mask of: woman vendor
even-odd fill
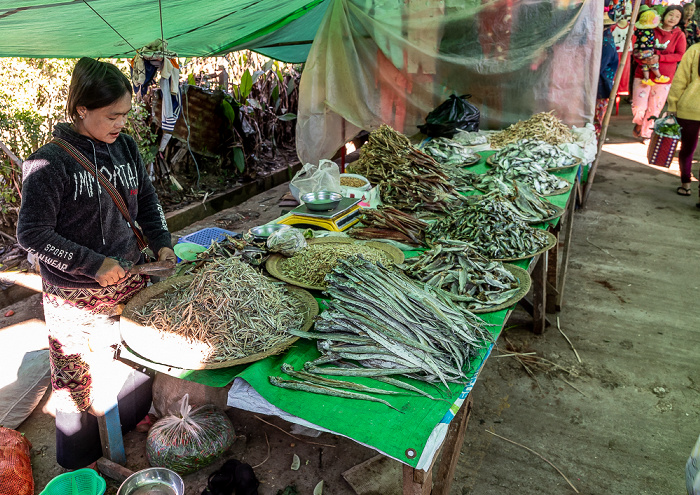
[[[146,241],[159,260],[176,260],[163,212],[134,140],[121,132],[131,109],[132,85],[115,65],[83,57],[77,63],[71,78],[66,111],[71,123],[60,123],[55,126],[52,141],[33,153],[23,165],[22,205],[19,214],[17,232],[19,244],[38,259],[43,283],[43,303],[48,333],[53,394],[52,401],[56,408],[57,462],[67,469],[81,468],[93,463],[102,455],[97,419],[87,411],[92,405],[101,408],[110,404],[119,396],[119,411],[123,430],[131,429],[148,413],[151,400],[150,377],[113,359],[112,345],[119,342],[117,306],[125,303],[146,285],[147,280],[140,275],[129,275],[126,270],[130,265],[144,262]]]

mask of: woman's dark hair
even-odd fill
[[[127,93],[132,94],[132,87],[128,78],[113,64],[84,57],[78,61],[73,71],[67,100],[66,113],[69,118],[74,121],[78,118],[77,107],[83,106],[90,110],[108,106],[121,98]]]
[[[681,28],[681,30],[685,31],[685,24],[683,20],[683,13],[684,15],[683,8],[679,5],[668,5],[661,16],[661,24],[663,24],[664,20],[668,13],[675,10],[681,14],[681,18],[679,22],[676,26]]]

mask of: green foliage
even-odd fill
[[[132,104],[132,110],[128,116],[125,128],[126,133],[132,136],[138,144],[139,151],[142,157],[144,164],[149,164],[154,161],[157,153],[158,147],[156,143],[157,135],[153,128],[150,114],[143,102],[135,101]]]

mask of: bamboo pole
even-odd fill
[[[590,170],[581,201],[580,207],[585,207],[595,176],[599,162],[609,123],[614,105],[609,104],[604,118],[598,143],[596,158]],[[611,98],[616,98],[617,93],[624,68],[626,64],[629,51],[634,30],[634,21],[637,17],[638,12],[641,4],[641,0],[633,0],[633,7],[630,19],[630,25],[625,42],[620,64],[616,72],[611,93]]]

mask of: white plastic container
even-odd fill
[[[365,177],[358,174],[344,173],[340,175],[341,182],[340,189],[340,193],[345,197],[352,198],[356,198],[364,200],[367,198],[367,192],[373,188],[370,183]],[[365,185],[360,187],[351,187],[342,185],[342,181],[343,177],[354,178],[359,179],[365,182]]]

